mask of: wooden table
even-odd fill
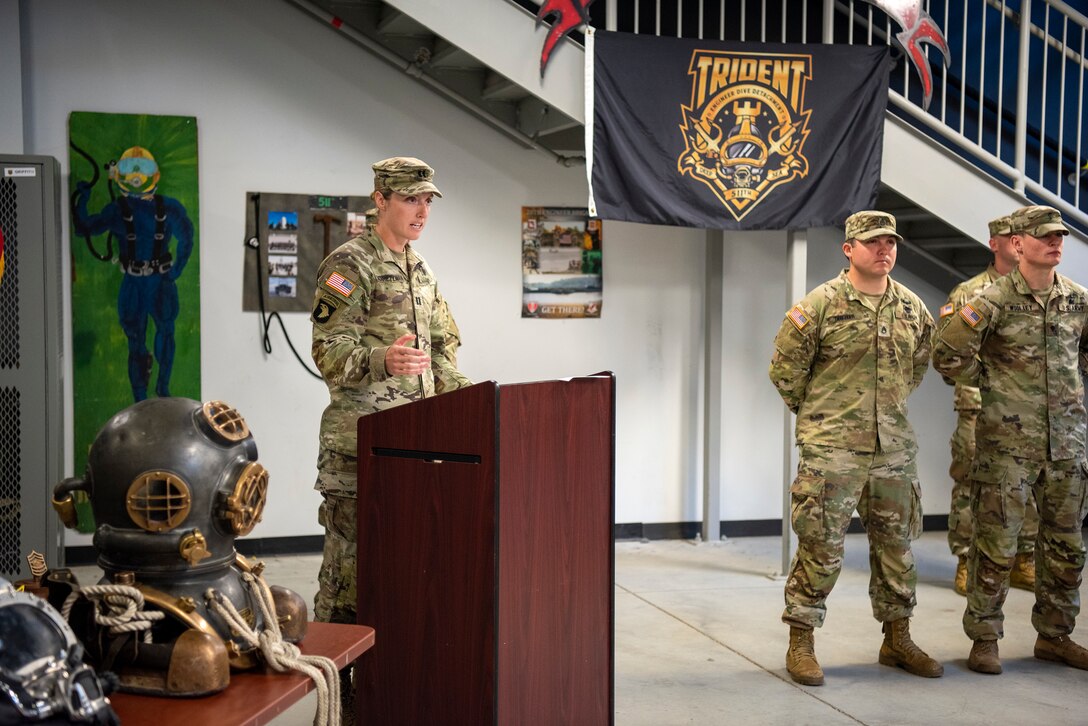
[[[314,689],[313,680],[297,672],[285,673],[265,671],[231,672],[229,687],[218,694],[200,698],[171,698],[115,693],[109,698],[123,726],[198,726],[202,724],[215,724],[219,726],[260,726],[269,722]],[[339,670],[352,662],[374,644],[374,629],[366,626],[310,622],[306,636],[299,646],[303,654],[331,657]]]

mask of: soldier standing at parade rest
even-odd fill
[[[915,605],[917,573],[910,544],[921,532],[920,490],[916,470],[917,441],[907,418],[906,398],[920,383],[928,365],[933,321],[920,298],[889,278],[902,237],[896,232],[894,216],[880,211],[862,211],[848,217],[843,250],[850,268],[812,291],[787,313],[777,335],[769,375],[790,410],[797,414],[796,439],[800,449],[799,471],[791,487],[791,522],[799,544],[786,582],[783,621],[791,627],[786,669],[796,683],[822,686],[825,677],[815,656],[813,630],[823,625],[827,599],[841,571],[846,531],[856,508],[868,534],[871,575],[869,591],[874,617],[883,624],[884,638],[877,661],[925,677],[941,677],[944,668],[912,642],[908,624]]]
[[[957,424],[951,440],[951,465],[949,471],[953,484],[948,522],[948,542],[952,554],[958,558],[953,587],[958,594],[966,595],[967,571],[967,557],[974,530],[970,510],[970,481],[968,476],[975,453],[975,425],[981,406],[981,395],[977,387],[955,383],[954,408],[957,413]],[[1010,217],[1003,216],[988,222],[989,244],[995,259],[983,272],[957,285],[951,292],[947,302],[940,310],[939,330],[975,294],[1015,268],[1019,258],[1011,238]],[[1029,495],[1029,501],[1019,539],[1010,579],[1010,586],[1034,591],[1035,574],[1034,561],[1035,540],[1038,529],[1038,518],[1033,495]]]
[[[973,642],[967,667],[980,673],[1001,673],[997,640],[1003,637],[1003,605],[1029,494],[1034,493],[1040,519],[1035,559],[1037,573],[1032,623],[1038,633],[1034,656],[1088,670],[1088,651],[1069,639],[1079,610],[1079,591],[1085,559],[1082,525],[1085,514],[1085,416],[1083,375],[1088,365],[1088,290],[1054,271],[1061,259],[1064,235],[1069,234],[1057,210],[1042,205],[1019,209],[1011,217],[1012,239],[1020,257],[1017,269],[988,287],[962,306],[935,338],[933,364],[944,375],[981,390],[982,406],[976,429],[977,454],[970,473],[975,534],[969,555],[967,605],[963,620],[965,632]]]
[[[317,517],[326,531],[314,613],[319,622],[356,623],[356,521],[357,421],[361,416],[435,395],[439,386],[443,392],[471,385],[446,356],[447,315],[433,272],[414,248],[428,220],[433,199],[442,195],[433,182],[434,169],[416,158],[395,157],[375,163],[373,200],[378,211],[377,220],[364,236],[351,239],[328,255],[319,268],[313,310],[312,356],[329,389],[330,402],[322,415],[316,488],[324,498]],[[348,682],[341,692],[348,717],[351,688]]]

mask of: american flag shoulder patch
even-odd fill
[[[345,297],[349,297],[357,286],[338,272],[333,271],[324,281],[324,285],[335,292]]]
[[[941,307],[939,311],[939,317],[943,319],[943,318],[953,314],[955,312],[953,304],[950,302]]]
[[[969,304],[965,304],[963,308],[960,309],[959,314],[965,322],[973,328],[977,326],[982,320],[981,315]]]
[[[788,312],[787,317],[798,331],[802,331],[806,325],[811,321],[800,305],[795,306]]]

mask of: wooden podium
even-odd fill
[[[613,723],[614,623],[614,376],[603,373],[581,378],[500,386],[491,381],[360,418],[358,441],[358,619],[377,631],[376,645],[357,661],[359,724],[577,724],[583,726]]]

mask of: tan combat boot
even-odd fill
[[[1010,575],[1010,586],[1034,592],[1036,572],[1035,574],[1034,553],[1018,553],[1015,557]]]
[[[943,675],[943,665],[930,657],[913,643],[909,633],[909,618],[903,618],[898,620],[883,623],[883,630],[885,637],[880,649],[878,660],[880,664],[900,667],[912,674],[925,677],[935,678]]]
[[[787,670],[794,681],[803,685],[819,686],[824,684],[824,674],[814,655],[814,633],[812,629],[805,629],[791,626],[789,645],[786,656]]]
[[[1000,674],[1002,670],[999,655],[997,640],[980,640],[974,640],[967,664],[969,669],[980,673],[991,674]]]
[[[959,555],[955,574],[954,585],[954,589],[957,594],[964,596],[967,594],[967,557],[964,555]]]
[[[1063,663],[1076,668],[1088,670],[1088,650],[1077,644],[1067,635],[1061,635],[1053,637],[1049,637],[1039,634],[1034,649],[1035,658]]]

